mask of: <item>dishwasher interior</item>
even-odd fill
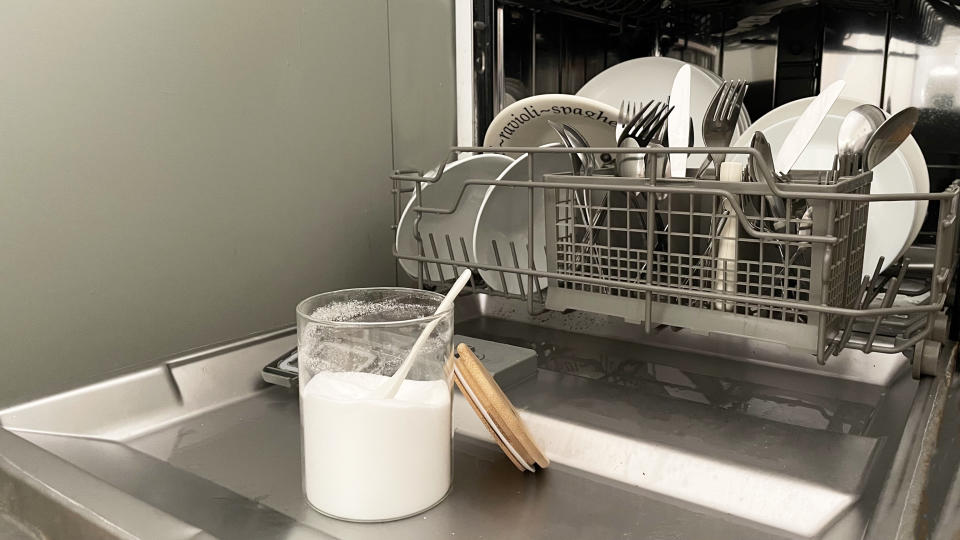
[[[960,44],[960,9],[948,0],[820,1],[734,2],[714,0],[653,1],[645,0],[474,0],[472,26],[457,28],[458,33],[471,33],[473,47],[457,52],[474,56],[473,92],[457,96],[472,113],[473,139],[461,137],[458,142],[465,147],[480,142],[491,120],[506,105],[534,94],[576,93],[586,82],[609,67],[634,58],[657,56],[676,58],[701,67],[727,79],[743,79],[751,85],[743,104],[754,121],[781,104],[816,94],[835,80],[846,79],[845,95],[875,104],[891,114],[913,105],[922,111],[913,133],[923,151],[929,169],[931,193],[941,191],[957,178],[960,152],[953,142],[960,134],[960,77],[954,53]],[[918,243],[933,244],[937,218],[928,213]]]
[[[652,278],[656,249],[646,248],[647,266],[630,268],[627,281],[582,272],[580,258],[566,274],[557,248],[547,269],[518,264],[532,252],[522,246],[489,270],[516,289],[499,292],[478,276],[456,304],[456,334],[534,351],[536,367],[531,376],[500,383],[555,465],[535,475],[517,474],[493,444],[462,397],[455,398],[454,488],[446,501],[419,516],[389,523],[363,524],[338,521],[311,511],[302,497],[297,393],[262,381],[261,368],[295,346],[295,329],[286,328],[185,354],[148,368],[0,411],[0,438],[11,451],[0,461],[19,514],[45,526],[50,537],[245,538],[951,538],[960,532],[959,392],[955,390],[957,322],[950,314],[955,298],[957,184],[960,83],[954,56],[960,37],[960,9],[946,0],[763,2],[604,0],[474,0],[465,27],[472,74],[457,103],[470,125],[451,154],[474,152],[495,114],[515,100],[543,93],[572,93],[609,66],[644,56],[674,57],[751,85],[744,103],[750,118],[758,118],[778,105],[816,93],[835,79],[849,78],[856,96],[894,112],[911,105],[922,108],[915,132],[929,166],[931,199],[921,233],[907,256],[862,282],[858,270],[851,286],[870,299],[856,310],[825,295],[749,298]],[[451,263],[452,251],[466,239],[419,240],[415,286],[443,291],[451,283],[441,277],[477,263]],[[580,188],[626,193],[638,188],[611,178],[557,174],[530,190],[530,226],[537,191],[557,213]],[[865,176],[815,170],[799,192],[853,212]],[[383,185],[394,197],[395,227],[404,206],[431,181],[444,181],[432,172],[396,171]],[[642,189],[690,199],[710,187],[662,181]],[[414,208],[418,215],[451,210],[422,204]],[[72,513],[53,519],[53,508],[72,505]],[[840,235],[824,221],[820,236]]]

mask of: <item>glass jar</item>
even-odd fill
[[[371,288],[343,290],[316,295],[297,305],[299,384],[300,394],[303,486],[306,499],[313,508],[332,517],[354,521],[386,521],[410,516],[434,506],[444,498],[452,483],[452,362],[453,308],[435,315],[443,297],[433,292],[401,288]],[[434,326],[393,398],[382,398],[384,386],[403,363],[423,329]]]

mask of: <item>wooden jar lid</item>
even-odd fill
[[[535,471],[537,464],[542,468],[549,467],[549,461],[537,447],[512,404],[489,372],[466,344],[460,343],[457,348],[458,357],[454,359],[455,380],[462,393],[495,440],[513,464],[520,470]]]

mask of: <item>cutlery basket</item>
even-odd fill
[[[558,276],[549,280],[546,308],[556,310],[576,309],[621,317],[628,321],[676,326],[707,333],[720,333],[773,341],[813,352],[823,350],[845,321],[840,315],[807,310],[810,305],[853,308],[862,273],[868,202],[827,198],[780,198],[786,211],[785,218],[773,217],[770,201],[774,196],[765,184],[746,182],[733,183],[684,179],[662,179],[654,183],[647,179],[590,176],[548,175],[544,179],[545,226],[548,272]],[[868,172],[830,182],[828,174],[794,174],[795,180],[783,188],[827,197],[841,193],[868,194],[872,175]],[[725,226],[729,219],[737,226]]]
[[[416,253],[392,252],[398,259],[416,262],[418,286],[444,289],[464,267],[486,272],[487,283],[475,272],[469,290],[524,301],[531,316],[546,310],[579,310],[618,317],[641,324],[648,334],[663,325],[705,333],[724,334],[779,343],[815,354],[820,363],[844,348],[913,355],[915,375],[934,372],[938,352],[946,337],[948,299],[957,259],[957,220],[959,180],[940,193],[870,195],[871,173],[858,170],[855,163],[838,159],[834,170],[794,171],[784,180],[722,182],[689,178],[625,178],[602,173],[592,176],[553,174],[521,180],[467,179],[452,207],[411,206]],[[419,231],[420,218],[425,214],[449,215],[458,212],[465,190],[495,185],[513,189],[525,199],[524,233],[508,242],[490,242],[495,262],[480,263],[471,249],[473,238]],[[935,246],[918,248],[886,267],[864,268],[867,219],[870,202],[931,200],[939,205]],[[721,153],[762,158],[753,148],[591,148],[596,154],[643,153],[656,164],[672,152]],[[405,196],[418,196],[424,184],[443,181],[442,175],[400,170],[392,176],[396,225]],[[568,148],[511,148],[532,155],[573,151]],[[912,300],[900,301],[898,294],[906,279],[923,288],[911,288]],[[490,152],[486,147],[457,147],[451,152]]]

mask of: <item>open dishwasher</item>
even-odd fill
[[[461,396],[455,397],[454,489],[441,504],[416,517],[377,525],[336,521],[308,508],[301,491],[298,401],[294,391],[261,380],[261,369],[275,358],[272,383],[289,370],[296,331],[289,327],[192,352],[113,378],[0,411],[3,484],[21,515],[44,525],[48,537],[123,538],[952,538],[960,532],[960,466],[955,317],[958,187],[949,139],[954,103],[941,96],[915,132],[932,167],[929,193],[916,196],[870,195],[873,173],[839,159],[831,167],[791,171],[787,181],[722,183],[685,174],[664,175],[659,163],[682,151],[675,145],[630,150],[653,164],[648,175],[627,178],[605,167],[591,175],[557,171],[534,175],[535,163],[553,159],[571,163],[577,151],[563,147],[515,146],[507,153],[526,164],[511,179],[465,177],[446,201],[434,196],[454,179],[446,167],[459,159],[496,153],[479,143],[496,115],[513,101],[548,92],[573,94],[597,73],[632,58],[675,57],[730,78],[750,78],[745,111],[755,118],[790,100],[815,94],[834,77],[849,76],[847,54],[875,71],[878,84],[858,89],[866,99],[900,108],[922,93],[893,84],[898,62],[919,60],[932,49],[950,46],[956,22],[947,2],[650,2],[638,0],[473,1],[457,3],[458,77],[458,142],[431,171],[400,170],[384,179],[382,196],[393,195],[394,234],[410,223],[411,253],[394,248],[399,283],[443,291],[461,269],[474,270],[470,291],[456,302],[456,333],[487,364],[554,464],[546,471],[521,475],[501,455]],[[469,191],[496,188],[519,194],[518,235],[485,243],[487,262],[476,261],[473,238],[425,226],[435,216],[462,216]],[[902,256],[865,269],[865,225],[871,202],[929,202],[918,238]],[[729,145],[689,153],[757,156],[755,149]],[[622,148],[596,146],[595,154],[625,154]],[[852,35],[880,36],[880,47],[867,38],[856,47]],[[721,243],[733,249],[734,258],[719,256]],[[737,226],[734,239],[723,232],[728,222]],[[773,203],[788,210],[772,216]]]

